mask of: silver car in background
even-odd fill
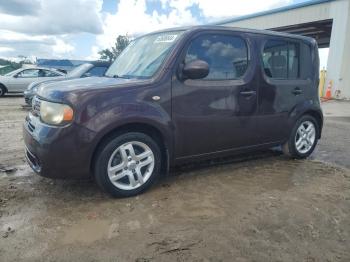
[[[25,102],[29,105],[31,105],[32,101],[32,100],[38,89],[42,84],[47,84],[47,83],[59,81],[80,78],[94,76],[100,77],[103,76],[109,67],[110,66],[110,62],[102,61],[90,61],[90,62],[82,64],[78,66],[71,71],[66,74],[63,78],[54,79],[50,80],[48,79],[44,79],[37,81],[36,81],[29,85],[27,89],[24,92],[24,96]]]
[[[50,68],[33,67],[31,68],[21,68],[13,71],[3,76],[0,76],[0,97],[7,93],[16,92],[22,92],[33,82],[37,81],[41,79],[50,80],[64,78],[65,74],[59,70]]]

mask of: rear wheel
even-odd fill
[[[314,117],[308,115],[304,115],[297,121],[291,133],[290,137],[287,142],[283,145],[283,149],[284,153],[294,158],[305,158],[309,156],[314,150],[316,146],[318,139],[320,130],[317,122]]]
[[[6,88],[2,85],[0,83],[0,97],[4,96],[6,92]]]
[[[161,163],[161,155],[159,147],[153,139],[143,133],[134,132],[123,134],[112,139],[102,145],[95,160],[94,171],[95,178],[98,184],[103,190],[116,197],[126,197],[136,195],[144,191],[150,187],[159,176]]]

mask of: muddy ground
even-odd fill
[[[24,162],[23,146],[21,136],[21,127],[26,111],[21,109],[22,97],[9,97],[0,99],[0,170],[0,213],[0,261],[217,261],[350,261],[350,178],[350,136],[349,132],[350,118],[346,116],[327,116],[323,139],[311,159],[298,161],[289,159],[277,152],[263,152],[245,157],[224,159],[218,162],[187,166],[176,170],[143,195],[126,199],[112,199],[101,192],[92,181],[56,181],[35,176]]]

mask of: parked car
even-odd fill
[[[13,71],[3,76],[0,76],[0,97],[7,93],[16,92],[23,92],[27,87],[31,83],[40,79],[51,80],[57,78],[62,78],[65,74],[55,69],[42,68],[38,67],[33,67],[31,68],[21,68]]]
[[[317,44],[314,39],[302,36],[265,31],[209,26],[160,31],[143,36],[135,40],[124,50],[107,71],[104,77],[95,77],[51,83],[40,87],[33,103],[33,107],[24,124],[24,138],[28,163],[38,174],[46,177],[61,178],[83,177],[92,174],[101,188],[114,196],[131,196],[143,192],[171,167],[186,162],[269,148],[281,145],[284,152],[294,158],[306,158],[311,154],[321,136],[323,117],[318,96],[319,61]]]
[[[24,96],[25,102],[29,105],[31,105],[33,96],[35,95],[37,91],[39,86],[46,83],[64,80],[79,78],[94,76],[103,76],[107,70],[109,68],[110,64],[109,62],[101,61],[92,61],[94,62],[85,63],[78,66],[71,71],[62,78],[49,80],[42,80],[36,81],[29,85],[25,91],[24,92]]]

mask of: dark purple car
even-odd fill
[[[127,47],[107,71],[105,77],[94,77],[50,83],[40,88],[34,100],[32,110],[27,117],[24,126],[24,138],[28,163],[40,175],[53,178],[74,178],[92,175],[103,189],[114,196],[132,196],[149,188],[154,181],[171,167],[185,162],[247,152],[282,145],[284,152],[294,158],[306,158],[312,153],[321,134],[323,117],[318,96],[319,67],[318,48],[315,40],[307,37],[273,32],[211,26],[167,30],[153,33],[138,38]]]

